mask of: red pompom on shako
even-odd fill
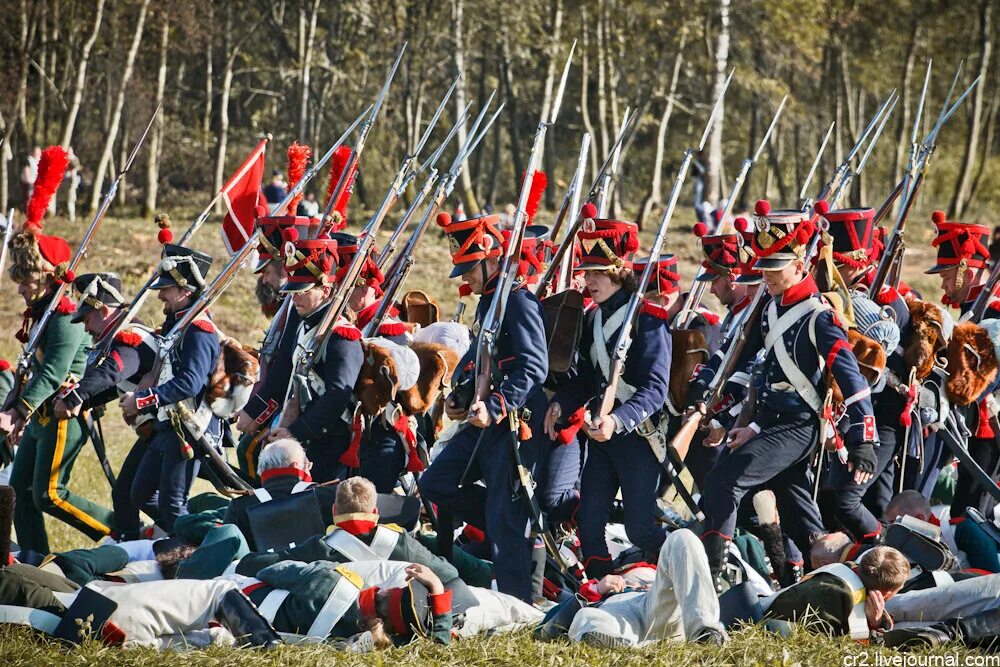
[[[157,234],[157,240],[162,245],[173,242],[173,234],[171,228],[171,222],[168,214],[164,213],[159,213],[154,218],[154,223],[158,226],[159,230]]]
[[[584,204],[581,210],[581,218],[586,219],[593,219],[597,217],[598,211],[596,205],[589,202]]]
[[[307,164],[311,154],[311,150],[308,145],[300,144],[296,141],[289,146],[287,151],[288,167],[288,190],[291,191],[294,187],[301,180],[307,169]],[[302,200],[305,194],[300,192],[289,203],[286,210],[289,215],[295,215],[299,204]]]

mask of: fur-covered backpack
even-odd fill
[[[259,365],[255,352],[242,345],[236,339],[220,334],[220,352],[216,367],[210,378],[209,385],[205,399],[212,411],[217,417],[225,419],[233,417],[246,406],[259,375]]]

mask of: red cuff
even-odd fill
[[[451,612],[452,608],[452,592],[447,590],[442,593],[436,595],[432,594],[428,596],[432,613],[435,616],[440,616]]]
[[[138,410],[144,410],[148,408],[158,406],[158,397],[152,390],[148,390],[149,394],[145,396],[136,396],[136,405]]]
[[[594,579],[589,579],[588,581],[582,584],[578,592],[585,599],[591,603],[599,601],[601,599],[601,595],[596,591],[598,580]]]
[[[262,425],[266,423],[279,407],[277,402],[273,399],[269,399],[267,403],[267,407],[255,420],[256,424]]]

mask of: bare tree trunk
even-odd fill
[[[464,75],[465,71],[464,54],[464,29],[463,25],[464,11],[464,0],[452,0],[453,52],[453,63],[457,75]],[[462,195],[467,213],[479,210],[474,191],[467,159],[462,165],[461,184]],[[466,80],[464,76],[462,80],[457,87],[454,96],[458,116],[466,106]],[[466,141],[467,131],[464,124],[459,126],[458,137],[458,145],[462,145]]]
[[[213,110],[213,101],[214,97],[213,84],[213,46],[214,40],[210,37],[207,41],[205,52],[205,102],[202,120],[202,126],[203,140],[207,142],[208,137],[211,130],[211,121]],[[214,13],[213,8],[213,4],[209,3],[208,7],[209,15],[208,19],[209,25],[213,25]]]
[[[516,189],[520,183],[522,167],[522,159],[520,135],[520,126],[518,122],[518,96],[511,70],[511,56],[509,39],[505,23],[503,36],[501,40],[501,70],[505,88],[506,111],[509,122],[510,150],[513,173],[513,181]]]
[[[49,49],[48,38],[48,0],[41,0],[41,12],[39,20],[39,28],[40,46],[37,59],[38,73],[38,93],[35,108],[35,114],[32,125],[31,142],[35,145],[43,145],[46,141],[43,129],[47,103],[47,88],[45,80]],[[55,202],[55,196],[51,201]]]
[[[640,211],[635,223],[642,229],[645,218],[650,214],[654,207],[662,205],[663,200],[662,185],[662,174],[667,132],[675,103],[676,90],[683,61],[683,55],[687,37],[687,30],[682,32],[674,62],[669,89],[666,93],[665,106],[659,120],[651,181],[649,190],[640,207]]]
[[[548,118],[554,99],[555,77],[560,74],[558,58],[563,18],[563,0],[551,0],[551,25],[547,33],[550,37],[547,57],[548,61],[542,108],[542,117]],[[551,181],[555,183],[555,173],[556,164],[554,156],[554,132],[550,130],[546,136],[546,144],[543,148],[542,158],[545,170],[548,174]],[[545,206],[550,209],[555,207],[556,187],[548,187],[545,193]]]
[[[66,149],[70,146],[77,117],[81,104],[83,92],[85,85],[87,68],[92,47],[98,37],[103,18],[105,0],[96,0],[94,20],[93,27],[83,46],[77,65],[76,79],[74,84],[72,101],[64,123],[61,145]]]
[[[715,121],[709,138],[706,192],[706,196],[713,206],[717,204],[720,197],[720,183],[723,166],[722,142],[724,111],[724,107],[720,107],[720,111]],[[720,20],[720,26],[715,53],[715,80],[711,103],[718,99],[722,92],[727,75],[729,48],[730,43],[729,26],[729,13],[731,0],[719,0]]]
[[[224,185],[226,153],[228,141],[229,120],[229,102],[232,84],[234,63],[238,55],[238,50],[232,47],[232,4],[227,4],[225,9],[224,30],[224,53],[226,58],[220,95],[219,114],[219,123],[213,192],[219,192]],[[223,204],[221,200],[216,203],[215,210],[216,214],[222,214]]]
[[[611,141],[609,137],[607,110],[606,67],[607,33],[605,22],[605,14],[604,7],[606,0],[601,0],[598,8],[597,35],[598,59],[598,79],[597,83],[598,105],[598,119],[602,154],[606,156],[610,149]]]
[[[304,36],[304,47],[300,52],[302,61],[300,79],[301,83],[299,125],[299,138],[304,141],[310,141],[307,130],[307,125],[310,89],[310,76],[320,0],[313,0],[308,22],[308,29]],[[302,9],[304,17],[305,8]]]
[[[583,38],[583,43],[581,63],[581,113],[585,130],[595,139],[595,130],[590,116],[588,95],[589,89],[589,34],[586,8],[582,8]],[[595,175],[599,167],[599,159],[597,155],[596,142],[592,140],[590,149],[591,165],[591,170]]]
[[[144,209],[145,215],[150,215],[156,208],[158,189],[158,168],[163,144],[162,140],[165,121],[165,110],[161,109],[156,119],[155,124],[151,131],[147,162],[147,182]],[[154,108],[163,104],[167,71],[167,62],[169,35],[169,22],[168,13],[164,12],[162,16],[156,96]]]
[[[987,109],[986,114],[987,121],[983,145],[982,156],[977,167],[970,194],[970,200],[976,196],[986,165],[992,150],[996,135],[996,129],[998,117],[1000,113],[1000,88],[994,87],[994,91]]]
[[[131,44],[127,54],[117,95],[116,105],[111,117],[111,124],[107,133],[103,150],[95,174],[89,210],[94,211],[100,202],[103,183],[112,157],[113,149],[120,125],[128,84],[131,77],[136,56],[141,40],[146,15],[150,0],[142,0]]]
[[[891,175],[892,187],[901,175],[904,163],[908,156],[910,145],[910,132],[912,128],[913,100],[911,92],[920,27],[920,23],[915,14],[912,19],[910,35],[903,71],[901,110],[901,115],[899,119],[895,154]]]
[[[4,175],[4,190],[1,194],[0,209],[6,211],[9,207],[7,188],[7,163],[13,156],[13,148],[10,144],[17,125],[21,123],[23,131],[27,131],[26,125],[23,120],[23,112],[27,90],[28,67],[29,63],[28,49],[33,40],[33,21],[29,14],[26,0],[22,0],[19,5],[20,36],[18,45],[20,58],[17,89],[14,106],[15,111],[14,116],[6,127],[3,136],[2,158]],[[21,201],[22,209],[26,206],[27,201]]]
[[[973,178],[973,171],[976,162],[979,137],[981,131],[984,101],[983,91],[987,81],[988,68],[993,48],[991,30],[993,0],[983,0],[980,9],[980,49],[978,74],[981,78],[972,94],[972,113],[968,126],[965,156],[949,209],[957,220],[964,214],[971,197]]]

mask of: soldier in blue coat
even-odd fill
[[[182,401],[192,412],[200,413],[206,436],[217,444],[221,438],[220,421],[203,402],[220,355],[219,333],[205,312],[194,319],[171,350],[153,385],[122,396],[122,411],[128,419],[143,414],[155,416],[152,438],[137,467],[131,490],[132,501],[166,531],[171,531],[177,518],[187,513],[187,497],[199,467],[198,457],[192,457],[185,428],[181,434],[170,421],[171,408]],[[151,288],[158,291],[165,318],[160,332],[165,335],[170,333],[206,286],[206,276],[213,260],[207,254],[174,244],[163,246],[163,257],[158,267],[158,275]]]
[[[755,209],[753,250],[772,301],[765,307],[760,327],[764,338],[763,362],[755,371],[753,382],[758,388],[758,399],[748,423],[730,430],[727,452],[707,475],[702,498],[705,516],[703,539],[711,568],[719,586],[728,557],[728,547],[736,525],[738,506],[748,490],[767,483],[775,490],[781,515],[794,518],[783,526],[802,551],[807,551],[810,535],[824,530],[818,509],[813,501],[810,464],[820,436],[819,423],[831,373],[843,393],[846,425],[847,466],[856,484],[868,482],[877,464],[874,449],[878,442],[868,383],[862,375],[837,315],[819,294],[804,257],[808,242],[815,231],[816,218],[798,211],[771,212],[768,203],[761,200]]]
[[[354,387],[363,362],[361,332],[343,315],[333,323],[323,345],[306,364],[299,364],[299,354],[311,343],[330,307],[338,261],[338,241],[329,238],[309,239],[300,238],[293,242],[294,250],[286,249],[286,281],[281,290],[291,296],[293,306],[302,320],[296,331],[293,356],[295,363],[285,402],[281,425],[271,430],[270,441],[293,437],[301,443],[313,464],[312,477],[318,483],[345,478],[350,470],[359,466],[357,453],[360,436],[360,421],[355,415]]]
[[[286,240],[308,235],[311,218],[300,216],[259,217],[255,223],[261,231],[257,265],[254,271],[258,276],[255,292],[263,313],[272,319],[258,354],[260,365],[260,378],[247,404],[237,417],[236,428],[242,433],[237,448],[238,467],[243,476],[253,483],[260,483],[256,464],[261,449],[267,441],[270,427],[276,423],[292,372],[294,339],[300,319],[296,310],[284,302],[287,296],[279,292],[285,276],[283,253]]]
[[[139,383],[155,364],[158,346],[154,331],[139,322],[134,322],[115,334],[112,340],[107,340],[113,333],[126,305],[121,289],[121,283],[118,275],[93,273],[75,277],[74,287],[80,295],[73,318],[73,322],[82,322],[94,343],[83,377],[77,382],[69,384],[58,395],[54,408],[57,417],[63,419],[75,417],[83,411],[98,408],[126,393],[135,391]],[[122,464],[112,490],[112,498],[115,517],[115,534],[122,539],[138,539],[141,526],[138,507],[132,502],[131,491],[136,471],[152,437],[155,418],[144,414],[133,424],[138,437]],[[95,353],[106,346],[108,350],[101,360]]]
[[[547,402],[543,387],[548,371],[543,310],[536,297],[529,291],[516,286],[510,294],[491,367],[492,385],[486,400],[471,400],[467,397],[474,394],[476,345],[472,346],[460,363],[454,382],[457,388],[446,401],[446,412],[451,419],[466,421],[420,478],[420,492],[425,498],[479,529],[484,529],[492,545],[496,582],[500,591],[531,602],[534,542],[530,534],[529,498],[516,473],[509,417],[513,410],[532,433],[520,441],[521,460],[543,489],[549,444],[543,436],[542,421]],[[454,266],[450,277],[461,277],[480,298],[473,332],[477,332],[496,289],[503,241],[497,214],[453,222],[448,214],[440,214],[437,220],[449,238]],[[463,486],[458,485],[480,439],[482,440]],[[485,480],[485,489],[474,482]]]
[[[577,516],[584,566],[590,577],[601,577],[613,568],[604,531],[619,487],[624,505],[626,531],[631,543],[649,553],[654,561],[667,533],[656,521],[657,511],[656,499],[661,467],[647,439],[641,434],[657,428],[667,398],[670,371],[671,345],[665,320],[643,311],[634,330],[611,413],[599,416],[599,404],[607,383],[614,346],[623,325],[627,304],[638,287],[630,258],[638,247],[638,229],[633,223],[593,218],[586,220],[579,236],[583,250],[581,265],[590,296],[597,305],[586,318],[581,336],[577,377],[558,389],[547,411],[545,424],[548,435],[557,437],[557,424],[564,420],[572,427],[581,428],[590,442],[581,481],[581,502]]]
[[[990,254],[986,244],[990,231],[988,226],[956,221],[948,221],[943,211],[936,211],[931,215],[937,234],[932,243],[937,249],[936,263],[926,274],[939,274],[942,284],[942,304],[959,308],[963,315],[970,311],[983,289],[983,272],[988,270]],[[968,443],[969,454],[991,475],[1000,467],[1000,453],[985,401],[980,400],[965,408],[965,421],[971,433]],[[975,507],[988,513],[992,499],[985,493],[972,474],[959,465],[956,490],[951,507],[951,517],[964,516],[967,507]],[[1000,302],[995,295],[990,295],[983,319],[1000,318]],[[935,453],[925,446],[925,467],[934,464]]]

